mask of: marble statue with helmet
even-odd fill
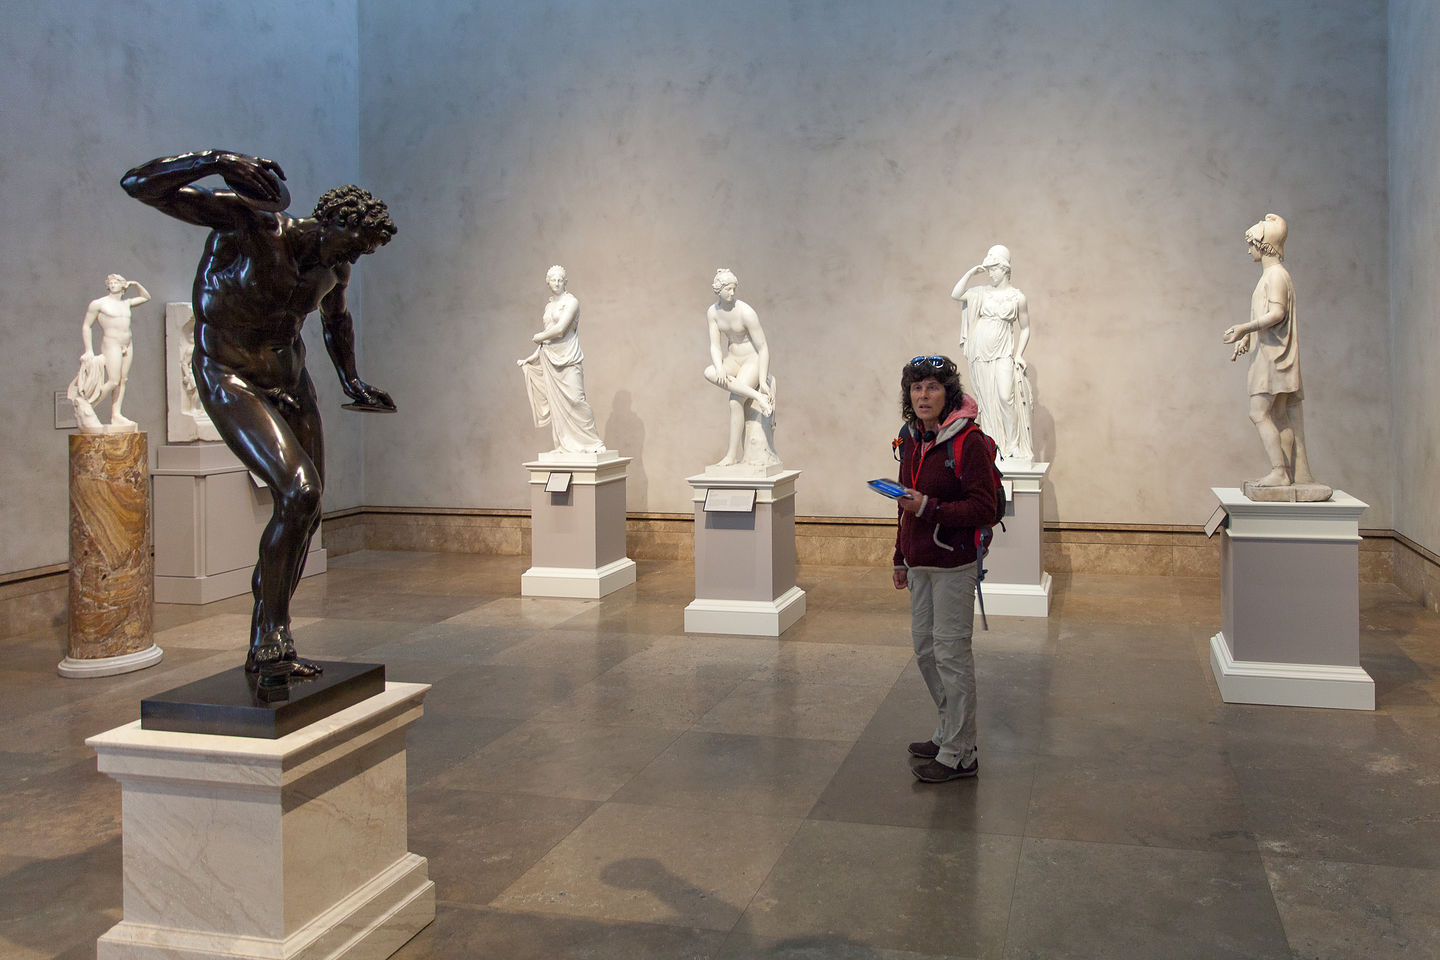
[[[1011,283],[1011,253],[1005,245],[993,245],[982,262],[966,272],[952,290],[951,297],[962,304],[960,344],[969,366],[971,394],[978,400],[980,428],[996,441],[1000,455],[1009,460],[1033,462],[1032,421],[1033,396],[1026,374],[1025,350],[1031,338],[1027,297]],[[967,288],[973,277],[987,274],[991,284]]]
[[[1247,378],[1250,418],[1257,428],[1271,468],[1264,477],[1244,483],[1244,494],[1253,500],[1311,502],[1329,500],[1334,490],[1314,480],[1305,446],[1302,409],[1303,392],[1299,360],[1299,330],[1293,279],[1284,264],[1288,226],[1283,218],[1271,212],[1244,233],[1251,260],[1261,264],[1261,276],[1251,298],[1250,321],[1227,328],[1221,340],[1233,345],[1232,362],[1247,353],[1253,355]]]

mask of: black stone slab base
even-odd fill
[[[385,668],[382,663],[320,662],[324,672],[313,678],[292,678],[288,686],[289,699],[267,702],[257,694],[258,676],[247,673],[242,665],[141,701],[141,729],[276,739],[380,693],[385,690]]]

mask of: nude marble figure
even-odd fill
[[[731,270],[721,267],[711,283],[718,300],[707,309],[711,362],[702,373],[706,380],[729,392],[730,423],[728,447],[725,456],[714,466],[723,467],[741,464],[765,467],[780,464],[770,435],[775,407],[776,380],[769,372],[770,358],[769,349],[756,311],[736,296],[738,280]]]
[[[108,293],[89,304],[82,325],[83,352],[79,372],[66,391],[73,404],[79,429],[84,433],[132,432],[137,429],[135,422],[123,416],[122,408],[128,377],[133,362],[132,308],[151,300],[150,295],[143,285],[112,273],[106,280]],[[107,397],[111,397],[111,418],[109,426],[102,425],[93,408]],[[101,332],[99,352],[94,349],[93,328],[98,322]],[[132,285],[139,295],[126,298],[125,293]]]

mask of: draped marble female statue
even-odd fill
[[[585,397],[582,366],[583,356],[579,340],[579,306],[577,298],[566,290],[567,274],[563,266],[555,265],[547,271],[546,282],[552,292],[542,315],[542,329],[531,338],[538,345],[529,356],[516,361],[524,373],[527,391],[536,427],[551,426],[554,444],[553,454],[603,452],[606,448],[598,435],[593,411]]]
[[[1283,218],[1271,212],[1244,233],[1251,259],[1262,265],[1261,277],[1251,297],[1250,321],[1227,328],[1221,340],[1235,344],[1231,361],[1251,351],[1252,359],[1247,379],[1251,421],[1255,424],[1271,466],[1269,474],[1244,484],[1245,495],[1253,500],[1320,501],[1329,499],[1334,490],[1313,480],[1305,446],[1301,405],[1303,394],[1299,361],[1298,325],[1293,280],[1283,263],[1288,227]]]
[[[122,415],[122,404],[133,359],[132,308],[152,299],[142,284],[112,273],[105,279],[108,293],[89,304],[82,325],[83,352],[79,372],[66,391],[74,407],[78,426],[82,433],[111,433],[132,432],[137,429],[135,422]],[[93,408],[107,396],[111,398],[111,418],[109,426],[102,425]],[[101,333],[99,351],[94,348],[93,327],[98,323]],[[132,285],[139,295],[126,298],[125,293]]]
[[[736,295],[738,280],[731,270],[721,267],[711,283],[718,300],[707,309],[711,363],[704,371],[705,380],[729,392],[730,424],[727,454],[714,467],[746,466],[769,468],[779,466],[780,460],[773,447],[773,422],[776,380],[769,372],[769,349],[756,312]]]
[[[1023,293],[1011,284],[1011,255],[1007,246],[992,245],[982,263],[970,269],[955,286],[950,297],[962,304],[960,345],[970,368],[970,389],[979,404],[979,427],[996,442],[1001,457],[1026,463],[1033,460],[1032,431],[1032,396],[1023,355],[1031,337],[1027,301]],[[979,274],[988,274],[991,284],[967,289],[967,284]]]

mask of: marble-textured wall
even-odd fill
[[[776,445],[787,467],[803,468],[796,507],[802,514],[879,517],[894,509],[861,482],[891,472],[900,364],[915,353],[958,353],[958,309],[947,296],[956,279],[997,241],[1014,250],[1014,280],[1030,297],[1038,454],[1053,461],[1047,520],[1201,524],[1213,507],[1212,485],[1237,485],[1266,466],[1246,409],[1245,370],[1219,341],[1223,328],[1245,318],[1259,270],[1247,257],[1242,231],[1269,210],[1290,220],[1289,265],[1299,289],[1310,457],[1322,479],[1372,503],[1365,525],[1389,526],[1391,494],[1386,302],[1386,2],[1315,0],[1282,8],[1240,0],[1018,0],[1009,4],[785,2],[754,0],[708,5],[647,0],[527,3],[359,0],[362,175],[391,205],[403,233],[366,273],[366,348],[376,380],[394,391],[403,413],[366,425],[366,501],[378,505],[523,508],[527,475],[519,464],[550,443],[532,424],[515,360],[528,352],[544,300],[545,268],[563,262],[580,302],[588,394],[607,442],[631,457],[630,509],[685,511],[689,476],[724,452],[724,395],[703,382],[710,278],[718,265],[733,267],[771,342],[780,389]]]
[[[166,301],[190,299],[190,287],[206,231],[174,221],[129,199],[119,187],[120,174],[135,164],[166,153],[216,146],[274,156],[285,168],[297,206],[307,209],[322,190],[358,177],[358,42],[355,0],[282,4],[257,0],[165,4],[145,0],[5,2],[0,40],[0,83],[6,105],[0,113],[0,228],[5,254],[0,258],[1,322],[6,357],[0,392],[0,571],[25,570],[65,561],[67,553],[66,432],[54,429],[53,398],[75,374],[82,347],[79,331],[87,303],[105,292],[104,277],[114,271],[144,283],[154,300],[134,310],[135,356],[124,409],[153,438],[165,437],[163,308]],[[330,474],[326,510],[362,502],[360,418],[338,411],[340,397],[317,329],[308,340],[326,415]]]
[[[1390,220],[1389,245],[1390,313],[1395,480],[1394,528],[1432,552],[1440,550],[1440,497],[1436,497],[1436,478],[1440,473],[1440,380],[1435,373],[1440,351],[1440,228],[1440,72],[1440,17],[1432,0],[1390,0],[1389,78],[1390,82],[1389,142]]]

